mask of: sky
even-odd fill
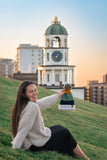
[[[47,0],[0,0],[0,58],[8,58],[15,59],[17,52],[17,47],[21,44],[26,44],[28,43],[32,45],[39,45],[40,47],[44,47],[44,34],[46,30],[53,20],[56,15],[59,21],[61,21],[61,25],[65,27],[68,33],[68,41],[69,53],[70,57],[69,60],[71,65],[75,65],[74,75],[75,77],[75,86],[78,87],[87,86],[87,81],[92,80],[97,80],[102,83],[103,79],[103,75],[107,73],[107,0],[53,0],[55,1]]]

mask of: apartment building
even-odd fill
[[[35,73],[37,69],[37,66],[39,66],[43,64],[43,47],[39,47],[35,45],[27,44],[20,44],[17,49],[17,71],[21,72],[22,73]]]
[[[107,78],[103,78],[103,82],[102,83],[98,83],[98,81],[88,81],[88,84],[85,90],[85,100],[99,104],[106,106],[107,106]],[[106,77],[106,75],[105,75],[102,77]]]

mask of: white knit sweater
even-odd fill
[[[59,98],[57,94],[43,98],[39,100],[38,99],[36,103],[29,101],[28,103],[22,112],[20,118],[19,122],[18,129],[16,136],[13,140],[12,143],[12,147],[13,149],[18,148],[20,148],[24,150],[28,149],[32,145],[34,145],[38,147],[45,145],[46,142],[50,139],[51,135],[51,130],[48,128],[44,127],[44,122],[41,113],[40,109],[41,110],[45,109],[57,101],[58,101]]]

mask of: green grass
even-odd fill
[[[106,160],[107,158],[107,124],[106,126],[107,118],[107,107],[85,101],[80,100],[75,98],[76,110],[74,111],[62,111],[58,110],[58,107],[59,101],[53,105],[53,106],[48,109],[43,111],[42,114],[44,118],[45,124],[47,127],[58,124],[68,128],[75,138],[82,149],[91,160]],[[0,77],[0,160],[34,160],[32,159],[41,160],[72,160],[73,158],[72,157],[64,156],[55,152],[42,152],[32,153],[28,151],[23,151],[19,149],[13,150],[11,146],[11,140],[12,142],[10,127],[10,111],[14,102],[16,95],[17,89],[20,83],[20,81],[14,80],[8,78]],[[54,92],[43,88],[41,87],[37,87],[39,93],[37,98],[41,98],[49,95],[54,94]],[[78,160],[82,159],[77,157],[75,159],[80,159]]]

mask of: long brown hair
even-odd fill
[[[26,95],[26,90],[27,86],[31,85],[32,84],[36,84],[33,82],[29,81],[25,81],[23,82],[19,85],[19,87],[17,92],[17,96],[14,104],[11,111],[11,130],[13,138],[16,136],[17,132],[18,125],[19,121],[19,116],[20,118],[21,113],[26,106],[29,100],[29,99]]]

